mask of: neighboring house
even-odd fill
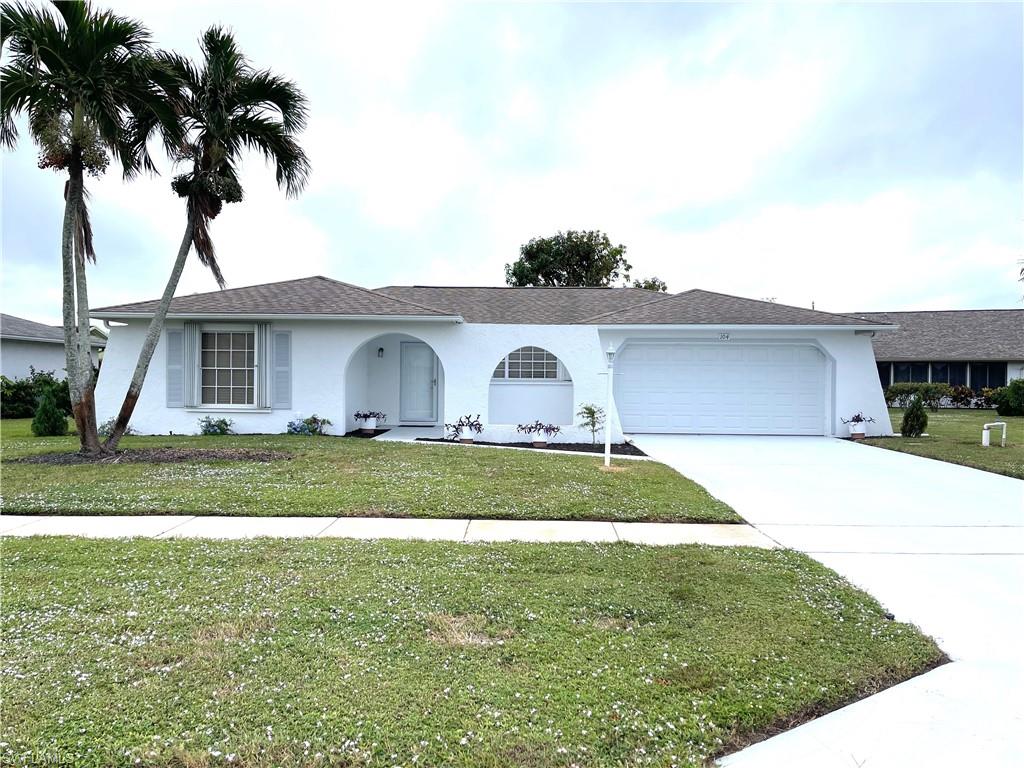
[[[31,368],[43,372],[53,372],[58,379],[66,379],[66,363],[63,328],[59,326],[51,326],[6,314],[0,314],[0,373],[11,379],[28,377]],[[101,356],[106,342],[105,337],[93,335],[92,350],[97,357]]]
[[[559,440],[590,440],[589,433],[573,424],[581,403],[606,404],[606,349],[615,349],[613,435],[650,432],[735,434],[846,435],[841,419],[859,411],[875,417],[874,433],[891,433],[871,350],[871,336],[892,326],[873,321],[696,290],[670,295],[631,288],[508,288],[395,286],[370,290],[321,276],[175,298],[132,422],[135,428],[145,433],[192,433],[201,415],[228,416],[238,432],[279,433],[296,414],[328,417],[338,433],[356,428],[355,410],[386,412],[388,425],[438,427],[465,414],[479,415],[486,426],[483,440],[520,441],[514,425],[539,420],[563,426]],[[92,316],[117,323],[112,328],[97,392],[97,408],[101,422],[118,410],[156,301],[95,309]]]
[[[967,310],[853,313],[853,316],[880,323],[890,323],[898,326],[898,330],[877,336],[874,340],[874,352],[882,387],[901,382],[939,382],[954,385],[967,385],[979,392],[983,388],[1004,386],[1010,380],[1024,378],[1024,309],[997,309],[993,310]]]

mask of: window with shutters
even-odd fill
[[[256,334],[251,325],[231,328],[203,328],[200,337],[200,403],[204,406],[256,406]]]

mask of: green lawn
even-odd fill
[[[36,438],[30,433],[28,420],[0,422],[0,445],[2,449],[3,511],[8,514],[156,514],[361,516],[648,521],[740,522],[734,511],[693,482],[658,462],[615,459],[612,472],[603,469],[601,456],[551,454],[430,444],[395,444],[355,438],[312,438],[280,435],[213,437],[134,437],[123,440],[124,448],[181,447],[274,449],[294,455],[291,460],[270,462],[220,461],[168,464],[115,464],[62,466],[12,463],[11,459],[37,453],[77,450],[77,438]]]
[[[0,660],[4,700],[0,731],[0,764],[13,764],[21,756],[79,766],[148,765],[188,767],[234,765],[255,766],[509,766],[700,765],[706,758],[919,673],[944,658],[934,643],[909,625],[886,620],[878,603],[808,557],[791,551],[689,546],[653,548],[628,545],[526,544],[481,545],[330,540],[175,541],[32,538],[4,541]]]
[[[941,409],[937,412],[928,412],[928,436],[919,438],[873,438],[863,441],[868,444],[972,467],[1018,478],[1024,478],[1024,417],[999,417],[994,410]],[[1006,448],[999,447],[1000,432],[992,432],[993,447],[985,448],[981,446],[982,424],[1005,420],[1008,425]],[[889,409],[894,431],[899,431],[903,413],[901,409]]]

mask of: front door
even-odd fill
[[[437,361],[433,351],[426,343],[402,341],[400,347],[400,422],[434,424],[437,420]]]

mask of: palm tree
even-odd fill
[[[190,60],[174,55],[165,57],[182,86],[181,121],[186,140],[172,159],[180,163],[191,163],[189,171],[175,178],[171,188],[186,201],[186,226],[174,265],[158,306],[151,321],[126,396],[104,448],[114,450],[129,424],[189,252],[194,247],[200,262],[211,271],[221,288],[225,287],[210,233],[210,225],[225,203],[241,202],[243,194],[238,170],[244,150],[254,150],[276,166],[276,180],[290,198],[302,191],[310,174],[310,163],[295,137],[307,124],[307,100],[295,84],[266,70],[254,70],[240,51],[230,31],[215,26],[206,31],[200,39],[204,62],[201,71]]]
[[[102,452],[97,434],[94,398],[95,376],[91,355],[86,261],[96,261],[83,175],[101,176],[112,158],[121,163],[126,180],[143,170],[155,170],[145,145],[155,130],[165,131],[165,142],[175,142],[174,88],[167,69],[153,54],[148,31],[141,23],[107,12],[97,12],[83,2],[53,2],[53,8],[36,8],[18,3],[0,3],[0,49],[9,48],[9,63],[0,69],[0,144],[13,149],[19,137],[15,119],[27,114],[29,133],[40,150],[39,167],[68,173],[65,185],[61,256],[63,285],[63,317],[67,375],[73,412],[83,452]]]

